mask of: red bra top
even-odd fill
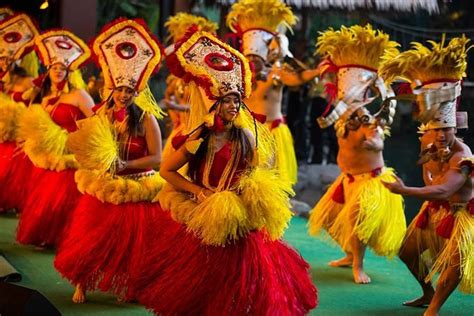
[[[123,153],[121,158],[126,161],[138,159],[144,157],[148,155],[148,149],[146,139],[144,136],[131,136],[126,143],[122,145],[121,149],[121,153]],[[148,169],[126,169],[118,173],[120,175],[125,175],[141,173],[153,170],[150,168]]]
[[[211,186],[216,187],[218,186],[219,181],[226,166],[231,160],[232,156],[232,142],[227,142],[220,150],[216,152],[209,176],[209,182]],[[239,164],[233,177],[230,184],[234,184],[237,180],[238,181],[240,176],[245,169],[246,165],[243,158],[239,163]],[[204,172],[205,164],[205,158],[200,165],[199,173],[197,181],[200,184],[202,184],[202,177]]]
[[[76,121],[85,118],[85,116],[80,109],[76,106],[70,104],[64,103],[58,103],[55,107],[50,114],[53,121],[58,125],[65,129],[70,133],[77,130],[77,126]]]

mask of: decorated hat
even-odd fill
[[[161,46],[158,40],[149,30],[144,21],[136,19],[134,20],[120,18],[105,26],[99,35],[94,40],[92,46],[94,57],[103,71],[105,92],[103,98],[107,100],[111,96],[113,89],[124,86],[132,89],[139,93],[135,103],[144,111],[152,114],[159,118],[163,116],[148,86],[148,82],[151,75],[158,71],[163,56]]]
[[[297,19],[290,7],[280,0],[241,0],[232,5],[231,9],[227,16],[227,24],[230,29],[241,37],[242,41],[242,50],[244,55],[256,55],[266,60],[268,55],[268,45],[279,32],[284,33],[285,28],[289,28],[296,23]]]
[[[450,127],[466,127],[465,122],[465,114],[456,113],[457,99],[461,93],[461,79],[465,77],[467,52],[472,46],[466,47],[470,40],[464,36],[454,38],[446,45],[444,38],[439,42],[429,41],[431,48],[416,42],[412,44],[412,49],[399,54],[390,54],[385,57],[385,61],[380,70],[380,74],[389,82],[399,79],[409,82],[413,94],[416,98],[416,107],[414,111],[415,118],[422,122],[422,130]]]
[[[110,89],[125,86],[139,92],[145,88],[151,75],[158,70],[162,57],[162,52],[158,40],[154,37],[146,26],[142,21],[136,20],[118,19],[105,27],[101,33],[96,38],[93,43],[93,51],[104,74],[105,86]]]
[[[73,71],[77,69],[90,58],[91,54],[90,50],[86,44],[82,40],[69,31],[60,29],[58,30],[53,30],[47,31],[38,36],[35,41],[37,51],[43,64],[48,68],[56,63],[60,63],[67,67],[69,70]]]
[[[377,75],[377,71],[384,55],[389,52],[398,53],[398,43],[389,40],[389,36],[378,30],[374,30],[370,24],[364,26],[356,25],[349,27],[342,26],[340,30],[330,29],[321,33],[317,40],[316,48],[319,55],[323,56],[324,60],[320,65],[322,73],[332,72],[336,74],[336,82],[326,87],[328,93],[331,97],[331,101],[322,117],[318,118],[318,122],[324,129],[339,120],[345,121],[360,108],[373,102],[376,97],[370,97],[371,91],[376,91],[383,101],[384,100],[395,95],[390,87],[386,86],[382,78]],[[388,109],[388,123],[391,124],[395,111],[396,101],[390,101]],[[331,104],[335,106],[329,114]]]
[[[0,57],[8,57],[14,60],[18,60],[24,56],[27,53],[33,49],[35,42],[35,38],[39,33],[35,24],[27,14],[14,14],[0,22]]]
[[[190,94],[196,96],[191,99],[190,119],[192,127],[196,127],[204,121],[204,117],[215,102],[224,96],[232,93],[236,93],[243,99],[249,97],[251,92],[251,73],[248,60],[239,52],[221,41],[217,37],[210,33],[202,31],[198,31],[196,27],[192,27],[176,49],[174,53],[167,58],[167,64],[171,72],[188,83],[194,83],[189,86]]]

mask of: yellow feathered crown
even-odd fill
[[[379,71],[380,74],[386,81],[391,82],[397,78],[411,82],[418,81],[425,82],[442,79],[455,80],[459,80],[466,76],[465,72],[467,67],[466,57],[467,59],[467,52],[472,46],[466,47],[470,40],[464,36],[453,38],[446,46],[444,35],[441,42],[428,41],[431,45],[431,49],[418,42],[414,42],[411,49],[402,53],[391,52],[384,57],[384,61]]]
[[[283,26],[289,29],[297,22],[297,19],[288,5],[279,0],[240,0],[240,1],[232,5],[230,12],[228,14],[226,19],[228,27],[234,32],[244,31],[251,29],[263,29],[273,33],[277,32],[279,27]]]
[[[169,36],[166,40],[173,40],[173,42],[176,42],[185,35],[186,31],[193,25],[197,26],[199,30],[205,31],[211,33],[215,33],[218,27],[217,23],[210,21],[204,17],[194,15],[187,13],[182,12],[170,17],[165,24],[165,26],[168,30]]]
[[[245,55],[256,55],[261,57],[262,59],[267,60],[268,50],[268,45],[275,35],[279,32],[284,33],[285,29],[290,29],[297,21],[296,17],[289,6],[279,0],[242,0],[232,5],[231,10],[228,14],[226,19],[228,27],[242,38],[242,50]]]
[[[373,69],[378,69],[383,55],[389,53],[394,54],[398,54],[397,46],[400,46],[397,42],[389,40],[389,35],[379,30],[374,30],[369,23],[365,26],[356,25],[349,27],[342,26],[341,29],[336,31],[331,28],[325,32],[321,32],[317,40],[316,48],[319,55],[330,58],[333,64],[338,66],[351,65],[357,65]]]

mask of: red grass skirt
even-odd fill
[[[317,291],[309,275],[309,266],[299,254],[282,241],[269,241],[262,232],[255,231],[225,247],[204,246],[192,233],[187,232],[185,226],[172,220],[168,212],[162,212],[153,223],[147,226],[148,232],[149,251],[142,259],[141,272],[136,274],[136,288],[140,289],[138,298],[139,302],[161,315],[304,315],[317,306]]]
[[[59,247],[54,264],[57,270],[74,285],[81,285],[83,289],[88,291],[97,289],[117,295],[129,300],[136,298],[133,272],[139,270],[138,266],[146,255],[150,242],[144,234],[149,230],[145,228],[152,223],[152,218],[161,212],[155,203],[148,202],[126,203],[115,205],[108,203],[104,203],[87,194],[82,196],[76,208],[66,237]]]
[[[16,146],[16,142],[4,142],[0,144],[0,191],[4,191],[4,186],[8,178],[12,160]],[[8,211],[8,208],[0,204],[0,213]]]
[[[32,176],[34,183],[30,188],[18,226],[17,235],[17,241],[23,244],[44,245],[57,246],[63,237],[71,218],[74,209],[81,195],[77,188],[74,178],[75,169],[70,169],[58,172],[34,167],[32,172]]]
[[[0,167],[3,178],[0,178],[0,208],[5,209],[3,210],[16,209],[18,213],[23,209],[27,194],[28,194],[29,186],[33,184],[32,177],[32,171],[34,167],[30,160],[23,152],[19,153],[14,153],[8,160],[8,150],[12,150],[11,146],[10,148],[4,148],[6,153],[5,158],[1,158]],[[14,147],[13,151],[17,150]]]

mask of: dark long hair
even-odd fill
[[[128,131],[129,135],[133,136],[137,136],[143,133],[144,129],[142,122],[143,120],[143,110],[140,108],[134,103],[133,103],[126,107],[127,117],[127,123]],[[115,105],[112,97],[108,102],[107,108],[111,108]]]
[[[206,158],[209,153],[208,148],[209,140],[212,130],[204,126],[200,136],[203,140],[203,141],[195,155],[193,156],[189,162],[188,175],[194,182],[197,179],[199,172],[200,167],[202,163]],[[231,127],[229,141],[232,142],[233,146],[237,145],[241,147],[242,153],[241,157],[242,161],[246,166],[251,165],[254,157],[254,153],[251,142],[245,132],[240,128],[233,126]],[[217,103],[211,108],[210,112],[219,104]],[[239,164],[242,162],[238,162]]]

